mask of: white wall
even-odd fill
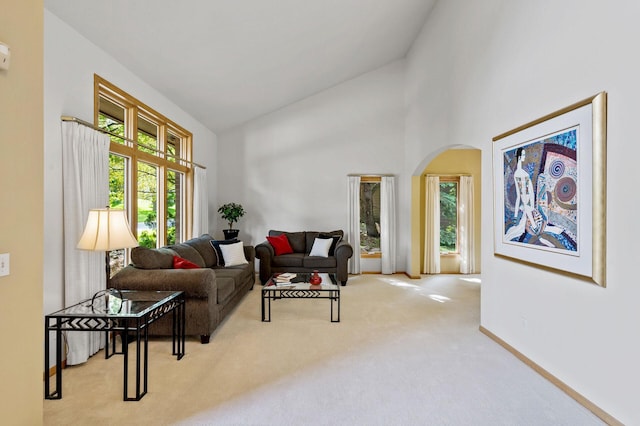
[[[640,230],[624,218],[639,210],[640,204],[630,173],[635,170],[640,149],[637,139],[638,93],[640,89],[640,57],[635,54],[640,33],[637,18],[640,14],[640,1],[544,0],[534,2],[523,0],[487,0],[482,2],[449,0],[437,4],[407,58],[406,93],[407,110],[405,163],[408,170],[415,170],[415,163],[445,145],[464,144],[475,146],[483,150],[483,193],[482,284],[482,325],[605,411],[626,424],[640,424],[637,389],[640,378],[640,335],[638,331],[640,290],[633,265],[639,261],[636,245]],[[493,256],[492,175],[492,137],[602,91],[609,92],[608,140],[607,265],[607,289],[574,278]]]
[[[64,307],[63,290],[62,176],[61,115],[70,115],[93,123],[94,105],[94,72],[193,133],[193,159],[207,168],[209,183],[210,223],[214,230],[216,218],[214,208],[216,201],[216,156],[217,144],[216,135],[133,74],[97,47],[81,36],[53,14],[45,10],[44,17],[45,62],[44,75],[44,190],[45,194],[44,275],[44,312],[48,313]]]
[[[403,128],[403,86],[404,62],[395,62],[230,130],[219,134],[219,203],[234,201],[242,203],[248,214],[236,225],[241,231],[240,238],[255,244],[264,241],[269,229],[279,229],[291,231],[347,229],[347,174],[352,173],[391,173],[399,175],[399,187],[406,184],[406,177],[402,174]],[[227,225],[219,218],[218,223],[219,234]],[[398,258],[404,258],[405,253],[398,253]]]

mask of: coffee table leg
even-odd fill
[[[330,293],[331,311],[331,322],[340,322],[340,293],[337,291],[335,291]],[[336,314],[337,318],[335,320],[334,317],[334,312],[337,306],[337,310]],[[334,302],[336,305],[336,307],[334,307]]]
[[[263,292],[262,297],[262,321],[265,322],[270,322],[271,320],[271,296],[269,292]]]

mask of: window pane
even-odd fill
[[[180,159],[181,149],[180,151],[181,143],[181,138],[174,134],[168,131],[167,140],[167,147],[166,145],[167,159],[169,161],[176,162],[179,157]]]
[[[362,182],[360,186],[360,247],[361,253],[366,253],[371,254],[376,253],[380,253],[380,182]]]
[[[125,209],[125,202],[126,174],[127,176],[126,165],[127,159],[124,157],[110,153],[109,158],[109,207],[120,209]]]
[[[139,244],[144,247],[151,248],[155,248],[157,244],[157,225],[158,209],[157,205],[158,175],[158,167],[139,161],[138,166],[137,194],[138,218],[138,228],[137,226]]]
[[[166,224],[167,234],[167,244],[174,244],[183,241],[183,214],[182,207],[184,174],[169,170],[167,173],[167,220]]]
[[[126,181],[128,160],[124,157],[110,153],[109,158],[109,207],[117,209],[126,209],[125,201],[126,199]],[[110,251],[110,263],[112,276],[125,266],[125,249],[119,249]]]
[[[157,145],[158,126],[142,116],[138,116],[138,129],[137,133],[138,149],[145,152],[156,155]]]
[[[440,253],[457,252],[457,198],[458,186],[457,182],[440,182]]]
[[[122,137],[122,139],[112,135],[110,135],[111,141],[120,144],[125,144],[124,138],[125,136],[125,109],[122,107],[103,97],[99,97],[99,121],[98,125],[99,127]]]

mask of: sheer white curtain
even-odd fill
[[[349,261],[349,273],[354,274],[360,274],[361,270],[360,263],[360,176],[348,176],[348,216],[347,239],[353,248],[353,255]]]
[[[193,222],[192,237],[198,237],[209,232],[208,217],[208,203],[207,180],[207,176],[206,169],[195,166],[194,171],[194,179]]]
[[[426,176],[425,217],[425,233],[424,260],[423,273],[430,274],[436,274],[440,273],[440,181],[438,176]]]
[[[460,262],[460,273],[465,274],[470,274],[475,273],[475,255],[474,232],[474,184],[472,176],[461,176],[460,179],[458,212],[460,252],[461,257]]]
[[[62,122],[63,174],[64,271],[65,305],[69,306],[93,296],[98,291],[106,288],[105,253],[80,250],[76,248],[91,208],[105,208],[109,203],[109,136],[74,122]],[[67,364],[72,365],[85,362],[90,356],[99,350],[103,343],[104,334],[93,332],[72,332],[67,334],[68,349]]]
[[[383,176],[381,179],[381,194],[380,219],[381,233],[380,242],[382,255],[381,262],[381,270],[382,274],[391,274],[396,272],[396,213],[395,190],[395,177],[389,176]]]

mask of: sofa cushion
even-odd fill
[[[151,249],[139,246],[132,249],[131,255],[131,259],[134,266],[141,269],[173,269],[173,258],[176,254],[176,252],[167,248]]]
[[[282,234],[277,236],[268,236],[266,237],[269,243],[273,248],[276,256],[284,254],[289,254],[294,252],[290,244],[286,235]]]
[[[305,249],[304,253],[310,253],[314,242],[317,237],[322,234],[323,235],[340,236],[341,238],[345,235],[342,230],[337,230],[335,231],[327,232],[307,231],[306,234]]]
[[[331,239],[333,240],[328,253],[329,256],[334,256],[335,254],[335,248],[337,244],[341,241],[342,237],[343,236],[323,233],[319,233],[317,237],[317,238],[326,239]]]
[[[326,257],[328,258],[313,256],[308,256],[303,259],[303,267],[312,269],[333,268],[337,266],[336,257]]]
[[[309,256],[328,257],[331,246],[333,242],[333,238],[316,238],[313,245]]]
[[[216,255],[216,264],[213,266],[225,266],[225,263],[222,251],[220,249],[220,245],[224,245],[235,244],[240,240],[233,238],[235,239],[223,240],[211,240],[209,245],[213,248]]]
[[[295,253],[302,253],[309,252],[305,250],[306,248],[306,237],[305,232],[290,232],[276,231],[272,230],[268,232],[270,236],[275,236],[279,235],[284,234],[286,235],[290,245]]]
[[[276,267],[303,267],[303,258],[306,256],[302,253],[292,253],[289,254],[278,256],[273,257],[272,261],[272,265]]]
[[[243,265],[248,263],[245,257],[242,240],[237,242],[238,243],[224,245],[220,245],[219,247],[222,253],[222,257],[224,260],[225,267]]]
[[[210,243],[213,239],[209,234],[204,234],[199,237],[183,242],[197,250],[200,255],[203,259],[205,267],[214,267],[217,263],[217,259],[216,254],[213,248]]]
[[[216,274],[217,292],[217,304],[224,304],[234,292],[236,287],[234,278],[229,276],[223,276],[220,274]]]
[[[204,260],[197,250],[188,244],[184,243],[169,246],[169,248],[176,252],[178,256],[188,260],[193,263],[197,265],[201,268],[205,268],[205,262]]]
[[[176,269],[192,269],[199,268],[199,266],[194,263],[191,262],[178,256],[174,256],[173,259],[173,268]]]
[[[218,268],[214,269],[216,274],[216,281],[218,284],[218,303],[222,304],[226,303],[227,299],[234,294],[234,290],[241,287],[247,278],[246,267],[226,267],[224,268]],[[252,271],[250,275],[254,275]]]

